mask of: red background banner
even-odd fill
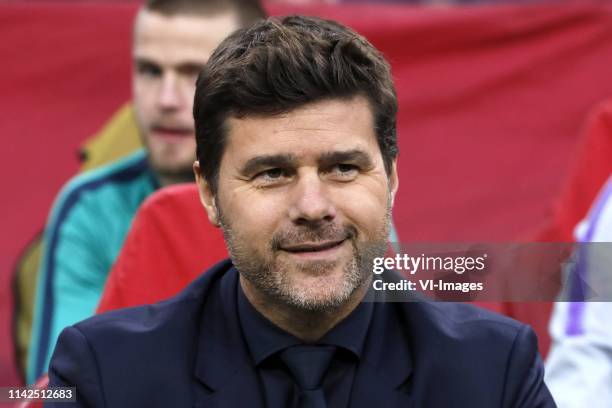
[[[610,74],[612,59],[612,8],[599,2],[582,2],[568,5],[500,6],[453,8],[419,8],[365,5],[306,8],[270,7],[273,14],[301,13],[337,19],[357,29],[385,53],[392,65],[399,96],[400,182],[394,217],[401,241],[508,241],[527,238],[543,224],[566,176],[575,146],[588,111],[612,93]],[[0,4],[0,55],[5,56],[0,66],[0,133],[4,142],[0,155],[3,194],[0,206],[0,385],[17,383],[10,334],[12,300],[9,283],[13,264],[20,249],[42,227],[54,195],[65,181],[78,170],[77,151],[84,139],[94,133],[130,95],[130,41],[135,5],[117,3],[17,2]]]

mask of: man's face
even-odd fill
[[[149,152],[150,163],[162,182],[166,179],[180,179],[191,174],[191,166],[195,157],[195,141],[192,111],[197,75],[216,46],[228,35],[238,27],[237,14],[232,12],[222,13],[209,17],[197,16],[167,16],[154,12],[142,10],[136,19],[133,54],[133,98],[137,119],[144,143]]]
[[[369,282],[373,257],[385,255],[391,205],[397,186],[395,163],[390,176],[386,173],[374,130],[371,110],[365,97],[356,97],[349,100],[332,99],[307,105],[280,116],[233,118],[228,119],[228,134],[225,151],[220,164],[217,194],[214,198],[206,183],[199,177],[204,202],[211,219],[218,219],[223,229],[232,260],[249,286],[253,288],[260,300],[274,302],[309,311],[323,311],[340,307]]]

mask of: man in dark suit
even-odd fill
[[[346,27],[330,21],[296,16],[278,20],[270,19],[234,33],[217,48],[198,78],[194,108],[198,161],[193,165],[202,201],[210,222],[222,228],[231,259],[216,265],[177,296],[159,304],[113,312],[89,319],[65,330],[59,339],[50,367],[50,386],[76,386],[80,406],[103,407],[328,407],[554,407],[554,403],[542,379],[543,371],[533,332],[525,325],[466,305],[420,301],[389,302],[385,294],[372,289],[372,260],[385,254],[394,197],[398,187],[396,122],[397,102],[388,64],[370,43]],[[382,275],[386,282],[399,278],[390,270]]]

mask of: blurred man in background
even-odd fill
[[[191,166],[195,157],[195,142],[192,116],[193,98],[197,74],[215,47],[231,32],[264,16],[262,6],[254,0],[148,0],[138,14],[134,29],[133,62],[133,99],[135,116],[145,149],[117,162],[74,178],[63,189],[57,198],[47,223],[44,238],[44,246],[37,287],[36,302],[27,376],[30,383],[47,370],[48,362],[59,332],[66,326],[93,314],[109,271],[120,249],[134,214],[140,204],[148,195],[161,186],[192,180]]]
[[[602,408],[612,406],[612,302],[612,190],[612,176],[602,190],[585,221],[578,225],[576,233],[578,245],[577,250],[576,276],[581,279],[571,279],[571,283],[567,289],[569,300],[578,300],[577,297],[586,301],[560,302],[555,304],[551,321],[550,328],[553,345],[547,360],[546,381],[559,406],[565,408]]]

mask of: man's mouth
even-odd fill
[[[322,257],[332,255],[342,247],[346,239],[339,240],[321,242],[304,243],[280,246],[280,249],[290,254],[302,257]]]
[[[186,128],[173,127],[157,126],[152,129],[153,134],[158,137],[165,141],[170,142],[177,142],[193,137],[193,130]]]

